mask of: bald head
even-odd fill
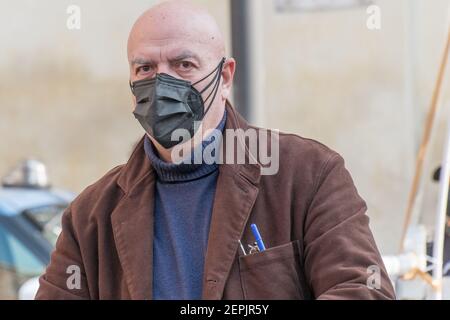
[[[139,17],[133,26],[128,39],[128,57],[131,58],[136,47],[144,43],[150,44],[168,44],[177,40],[186,41],[203,48],[208,57],[219,61],[225,54],[224,40],[219,28],[215,20],[205,9],[194,4],[188,1],[169,1],[163,2],[147,10]]]

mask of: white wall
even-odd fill
[[[378,32],[366,29],[367,15],[364,8],[328,12],[280,14],[274,12],[272,0],[260,0],[261,44],[261,112],[256,118],[259,124],[317,139],[343,154],[361,194],[367,201],[373,229],[382,253],[396,252],[414,166],[414,161],[422,130],[424,117],[431,95],[442,50],[449,0],[376,0],[382,11],[382,28]],[[22,0],[13,2],[0,0],[0,161],[0,176],[23,157],[34,156],[47,162],[54,185],[67,187],[78,192],[97,179],[112,167],[125,161],[142,131],[131,113],[132,107],[128,84],[128,68],[126,58],[126,42],[129,29],[139,14],[155,1],[90,1]],[[229,42],[229,9],[227,0],[204,1],[196,1],[205,4],[218,20]],[[81,30],[67,30],[66,25],[68,4],[78,4],[82,10]],[[426,211],[433,212],[437,185],[427,184],[423,207]],[[437,165],[440,155],[439,144],[433,144],[429,165]],[[448,112],[439,115],[436,142],[442,142],[443,124]],[[442,97],[448,111],[450,105],[447,81]],[[427,181],[432,169],[428,167],[425,172]]]

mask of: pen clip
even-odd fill
[[[251,229],[256,241],[257,246],[259,250],[259,251],[263,251],[266,249],[264,243],[257,227],[256,224],[251,224]]]

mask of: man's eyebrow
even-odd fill
[[[131,61],[131,65],[139,64],[144,65],[153,65],[156,63],[153,60],[144,58],[139,58],[139,57],[132,60]]]
[[[190,51],[184,51],[172,58],[168,59],[171,63],[179,62],[184,60],[187,59],[193,59],[200,63],[200,59],[198,55]],[[131,65],[137,65],[135,64],[144,65],[156,65],[156,62],[150,59],[139,57],[132,59],[131,61]]]
[[[190,51],[184,51],[179,54],[169,59],[170,62],[178,62],[187,59],[193,59],[197,61],[198,62],[200,62],[200,59],[198,55]]]

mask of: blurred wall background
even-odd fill
[[[258,0],[255,5],[258,26],[259,83],[260,102],[254,117],[256,124],[291,132],[319,140],[342,154],[361,194],[367,200],[372,229],[383,254],[394,253],[398,248],[402,222],[426,112],[433,88],[444,43],[449,0],[379,0],[374,2],[381,8],[381,30],[368,30],[366,8],[312,12],[276,12],[273,0]],[[111,168],[126,161],[133,147],[143,132],[131,113],[133,108],[128,85],[128,68],[126,54],[126,40],[132,23],[142,12],[156,1],[136,0],[127,2],[74,0],[22,0],[13,2],[0,0],[0,175],[4,174],[20,160],[29,157],[41,159],[47,164],[54,185],[79,192],[95,181]],[[433,215],[436,208],[437,185],[430,183],[431,172],[441,159],[445,120],[449,118],[450,98],[449,82],[445,81],[442,100],[443,108],[437,119],[437,125],[426,168],[422,210]],[[196,0],[214,15],[230,44],[229,0],[206,1]],[[66,27],[67,7],[73,3],[81,8],[81,30],[71,30]]]

